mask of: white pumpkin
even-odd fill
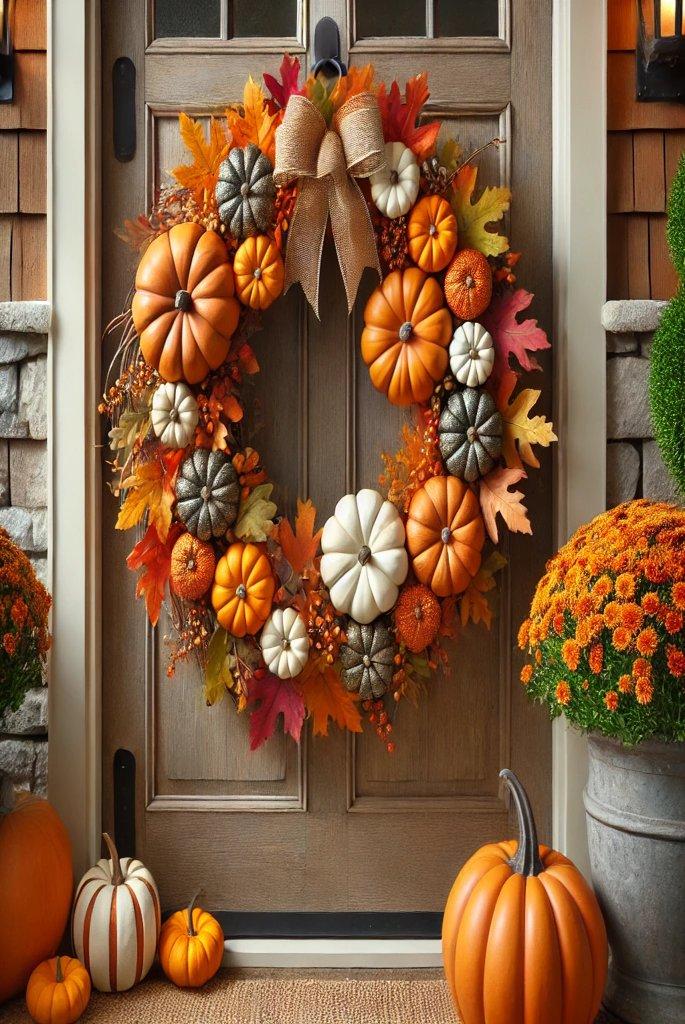
[[[146,976],[154,960],[160,930],[161,914],[158,892],[152,876],[139,860],[131,858],[119,858],[113,842],[106,833],[104,837],[111,859],[103,858],[83,876],[77,888],[72,914],[72,940],[76,955],[89,973],[94,987],[104,992],[120,992],[131,988]]]
[[[289,607],[284,609],[279,608],[273,611],[263,628],[260,641],[265,664],[270,671],[282,679],[289,679],[298,675],[306,665],[309,655],[309,641],[305,621],[295,609]]]
[[[163,382],[153,393],[151,411],[151,422],[156,435],[166,447],[178,449],[186,447],[192,440],[198,420],[198,405],[189,387],[184,383]]]
[[[370,176],[371,194],[375,205],[383,216],[394,219],[407,213],[415,202],[419,191],[419,168],[413,152],[401,142],[390,142],[385,145],[386,166]]]
[[[483,385],[491,374],[494,365],[495,355],[493,340],[490,334],[481,324],[467,321],[457,328],[449,347],[450,368],[452,373],[459,383],[471,388]]]
[[[356,494],[348,494],[338,501],[333,516],[325,523],[321,544],[323,553],[320,567],[323,580],[329,590],[332,603],[338,612],[350,615],[353,619],[362,624],[370,623],[381,614],[391,609],[397,600],[399,587],[405,580],[408,570],[404,525],[395,506],[374,489],[362,489]]]

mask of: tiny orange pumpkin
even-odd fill
[[[177,986],[185,988],[197,988],[203,985],[216,974],[221,965],[224,948],[224,935],[220,924],[211,914],[194,905],[199,894],[195,894],[187,907],[172,914],[162,926],[158,947],[159,961],[167,977]]]
[[[473,321],[485,311],[489,305],[492,295],[492,271],[486,257],[479,250],[469,249],[462,249],[454,258],[447,271],[444,283],[445,297],[450,308],[455,315],[465,321]]]
[[[242,243],[236,252],[233,266],[238,298],[245,305],[258,310],[265,310],[282,293],[284,281],[284,264],[277,246],[267,235],[250,236]]]
[[[441,621],[441,611],[439,602],[430,589],[421,583],[403,588],[395,607],[395,623],[399,639],[412,653],[420,653],[435,640]]]
[[[229,633],[236,637],[256,634],[266,621],[270,613],[276,584],[268,557],[253,543],[234,542],[218,561],[212,593],[212,603],[221,626]]]
[[[415,263],[425,272],[436,273],[444,269],[452,258],[457,247],[457,222],[449,203],[443,198],[437,195],[428,195],[421,199],[415,206],[410,215],[407,228],[409,254]]]
[[[78,959],[65,956],[57,956],[41,962],[31,973],[26,990],[26,1003],[29,1014],[37,1024],[72,1024],[82,1016],[88,1004],[91,993],[91,982],[88,972]]]
[[[197,600],[206,593],[213,581],[216,564],[216,560],[212,546],[186,531],[178,539],[174,545],[171,555],[170,582],[173,591],[180,597],[187,600]]]

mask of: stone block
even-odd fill
[[[9,333],[0,331],[0,363],[16,363],[47,352],[47,336],[27,333]]]
[[[13,364],[7,365],[0,365],[0,413],[11,413],[16,412],[17,408],[18,375],[17,366]]]
[[[23,363],[20,370],[18,410],[20,417],[28,423],[28,432],[31,437],[37,439],[47,439],[47,357],[42,357]]]
[[[33,783],[36,754],[36,745],[32,740],[8,738],[0,740],[0,773],[8,777],[12,783],[30,787]]]
[[[607,352],[614,354],[626,354],[638,351],[638,341],[635,334],[620,334],[606,333]]]
[[[34,771],[32,790],[37,796],[46,797],[47,793],[48,769],[48,742],[43,740],[36,743]]]
[[[31,509],[46,507],[48,495],[47,478],[47,450],[45,442],[29,440],[13,440],[10,444],[9,459],[12,503],[16,505]]]
[[[7,712],[4,717],[0,719],[0,733],[18,736],[43,735],[47,734],[48,716],[48,691],[46,687],[28,689],[23,702],[16,712]]]
[[[677,487],[667,468],[664,464],[656,441],[650,440],[643,443],[643,496],[650,499],[668,501],[679,505],[683,505],[683,496],[679,494]]]
[[[640,333],[654,330],[658,327],[663,310],[668,303],[664,301],[647,299],[623,299],[608,301],[603,305],[601,317],[602,325],[605,331],[616,333]]]
[[[31,560],[36,575],[40,582],[48,589],[48,558],[32,557]]]
[[[35,334],[47,334],[50,326],[51,313],[50,304],[46,301],[5,301],[0,303],[0,331],[7,332],[23,332]]]
[[[648,389],[649,363],[647,359],[629,355],[612,357],[607,363],[607,439],[612,440],[631,438],[646,438],[652,436],[649,408]]]
[[[5,508],[0,508],[0,526],[6,530],[14,542],[26,552],[42,552],[47,550],[47,509],[31,510],[12,506]]]
[[[628,442],[620,442],[607,445],[606,488],[606,498],[607,508],[611,508],[626,501],[632,500],[636,495],[640,479],[640,454],[635,446]]]
[[[0,438],[23,438],[28,436],[29,432],[29,426],[26,420],[21,417],[17,412],[4,412],[0,414]]]
[[[9,505],[10,495],[9,472],[9,443],[5,440],[0,440],[0,508]]]

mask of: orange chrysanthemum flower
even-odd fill
[[[615,591],[616,595],[622,599],[629,599],[633,597],[635,590],[635,577],[630,573],[622,573],[616,578]]]
[[[576,617],[579,618],[583,618],[588,616],[595,610],[594,602],[589,594],[583,594],[576,602],[573,610]]]
[[[565,681],[558,681],[555,692],[556,698],[559,703],[566,706],[570,703],[571,695],[570,685]]]
[[[632,667],[632,675],[634,679],[640,676],[646,676],[650,677],[652,672],[652,666],[649,661],[642,657],[639,657],[634,660]]]
[[[628,674],[624,674],[619,677],[617,685],[620,692],[626,694],[632,692],[633,686],[633,681]]]
[[[578,667],[581,651],[579,644],[574,639],[567,639],[562,646],[562,657],[566,665],[571,671],[575,671]]]
[[[542,662],[542,651],[538,648],[535,653],[535,661],[539,666]]]
[[[533,668],[531,664],[527,664],[522,667],[520,674],[520,679],[522,684],[528,685],[532,677],[533,672]]]
[[[603,617],[606,624],[609,628],[613,628],[619,625],[621,618],[621,606],[617,601],[612,601],[607,603],[604,610]]]
[[[583,691],[585,691],[589,690],[589,681],[586,679],[584,679],[581,684],[581,687]]]
[[[613,591],[613,581],[608,575],[604,574],[596,581],[593,587],[593,592],[602,598],[606,597]]]
[[[679,581],[674,584],[671,591],[672,600],[676,608],[681,610],[685,610],[685,581]]]
[[[520,625],[518,633],[518,645],[521,650],[524,650],[527,646],[529,641],[530,625],[530,619],[525,619]]]
[[[564,616],[561,614],[557,614],[553,617],[552,624],[554,629],[557,634],[560,635],[564,632]]]
[[[602,644],[596,643],[591,648],[588,660],[591,671],[595,674],[599,674],[602,670],[604,654],[604,650]]]
[[[3,647],[6,653],[11,657],[15,655],[18,644],[18,635],[15,633],[8,633],[3,634]]]
[[[630,602],[621,607],[621,624],[632,632],[634,632],[641,627],[644,619],[644,611],[640,606],[632,602]]]
[[[575,634],[576,643],[582,648],[587,646],[592,638],[591,621],[590,619],[585,619],[577,623]],[[602,619],[602,626],[603,624],[603,617]]]
[[[654,688],[651,680],[646,677],[640,677],[636,680],[635,687],[635,695],[638,702],[642,705],[646,705],[650,703],[653,697]]]
[[[650,626],[642,630],[638,635],[636,641],[636,646],[639,652],[644,655],[652,655],[657,650],[658,638],[655,628]]]
[[[641,605],[646,614],[653,615],[658,611],[660,604],[659,595],[653,591],[649,591],[642,597]]]
[[[669,671],[674,677],[679,678],[685,675],[685,652],[673,645],[669,644],[666,649],[667,659],[667,664]]]
[[[664,618],[664,624],[668,633],[672,635],[681,631],[683,627],[683,614],[679,611],[668,611]]]
[[[619,703],[619,694],[615,691],[608,691],[604,697],[604,703],[609,711],[614,712],[617,710]]]
[[[612,632],[612,643],[614,648],[618,651],[623,651],[627,650],[631,643],[632,637],[630,630],[623,626],[619,626]]]

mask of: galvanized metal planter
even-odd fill
[[[685,1013],[685,744],[646,742],[632,749],[604,736],[592,735],[589,740],[589,769],[585,803],[593,883],[605,917],[611,950],[611,962],[605,1000],[606,1008],[627,1024],[683,1024]]]

